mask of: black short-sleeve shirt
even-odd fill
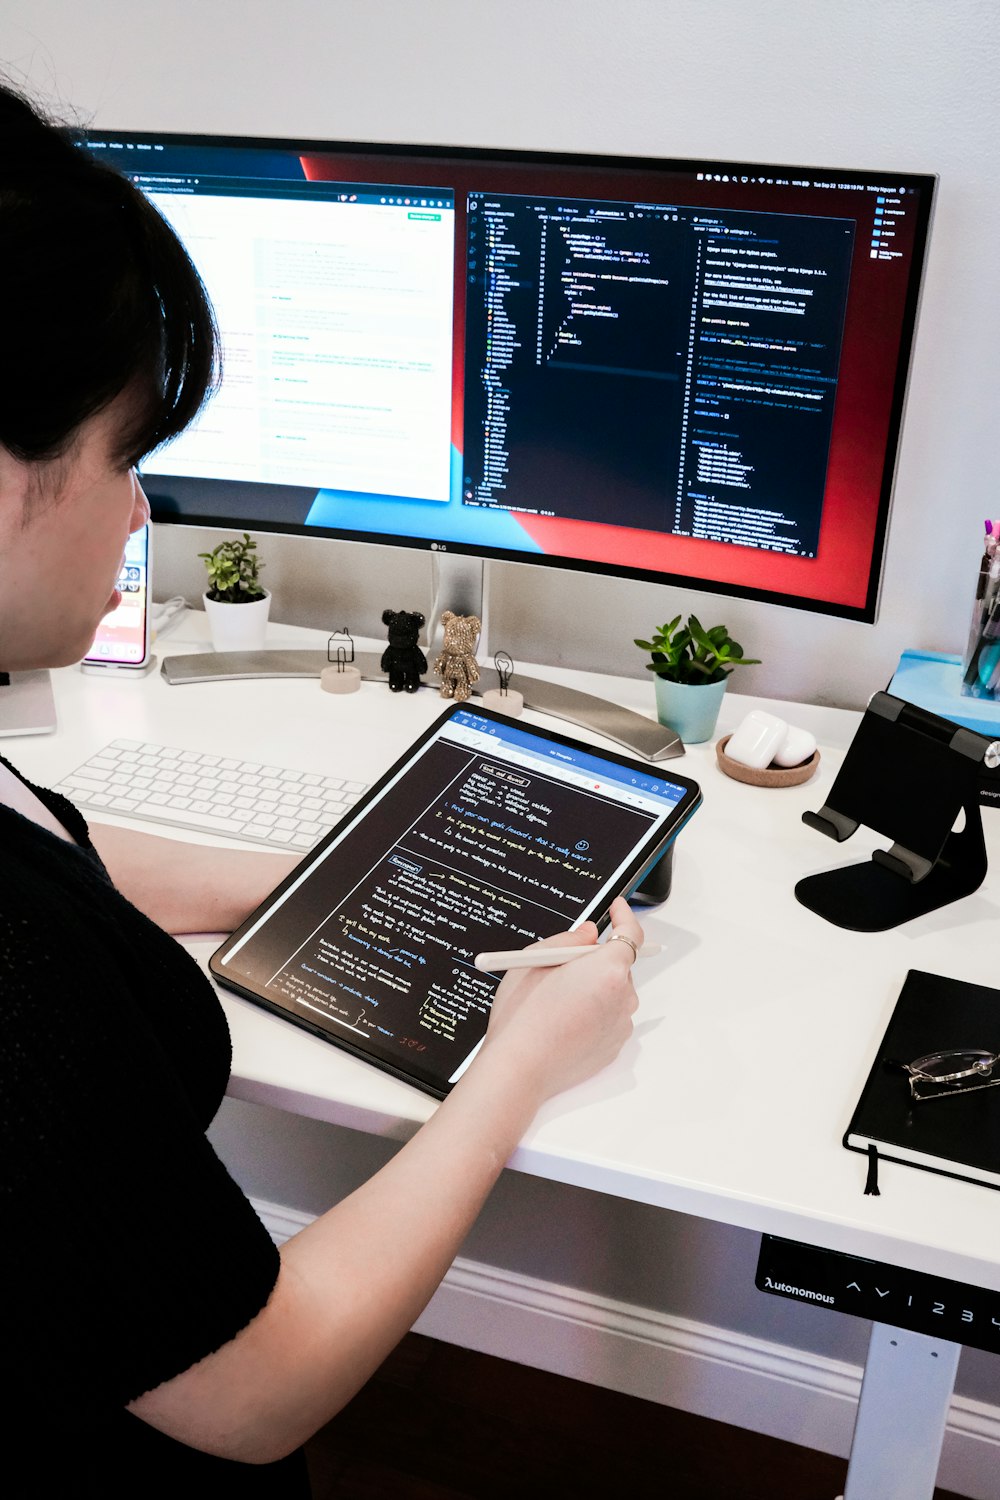
[[[0,1285],[4,1286],[3,1340],[9,1377],[4,1406],[7,1475],[24,1466],[29,1476],[23,1495],[178,1494],[178,1485],[203,1475],[213,1496],[302,1494],[302,1463],[258,1467],[217,1460],[166,1438],[124,1411],[129,1401],[182,1371],[232,1338],[266,1303],[278,1275],[278,1253],[252,1207],[204,1135],[227,1088],[232,1051],[225,1016],[208,981],[184,949],[124,899],[112,886],[79,814],[63,798],[35,789],[78,842],[72,845],[0,805],[0,1257]]]

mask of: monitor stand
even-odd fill
[[[444,628],[441,617],[446,609],[460,615],[474,615],[480,620],[479,655],[491,655],[489,609],[489,571],[483,559],[472,555],[454,554],[434,549],[431,553],[432,565],[432,598],[426,637],[428,655],[440,653],[444,646]]]
[[[56,729],[57,720],[49,670],[44,669],[7,674],[0,672],[0,736],[11,736],[48,733]]]
[[[518,672],[515,685],[529,708],[594,731],[645,759],[656,762],[684,755],[684,746],[676,732],[646,717],[594,696],[541,679],[530,678]],[[250,652],[206,653],[165,657],[160,671],[170,685],[275,677],[318,678],[329,663],[326,651],[283,649]],[[357,652],[353,663],[366,681],[387,682],[379,653]],[[493,667],[482,667],[476,693],[499,687],[499,676]]]

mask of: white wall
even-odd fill
[[[824,6],[792,0],[447,0],[99,0],[6,0],[0,18],[0,54],[9,72],[100,125],[726,157],[938,172],[941,184],[910,395],[879,623],[874,627],[663,588],[504,565],[494,568],[494,639],[522,660],[545,660],[643,674],[632,639],[685,606],[726,623],[764,664],[743,676],[746,691],[857,706],[889,679],[901,648],[961,649],[984,516],[997,510],[991,465],[1000,323],[995,287],[995,248],[1000,238],[1000,197],[996,194],[999,26],[996,0],[840,0]],[[268,541],[279,616],[321,625],[349,617],[356,632],[372,629],[383,605],[420,604],[427,586],[428,560],[420,554],[375,554],[353,547]],[[160,590],[197,592],[196,540],[180,531],[160,548]]]
[[[684,606],[725,621],[765,664],[746,673],[747,691],[857,706],[887,681],[902,647],[959,650],[967,617],[983,517],[995,513],[996,352],[1000,345],[995,276],[1000,227],[997,4],[985,0],[615,0],[165,0],[5,0],[0,17],[0,56],[9,74],[100,125],[757,159],[938,172],[941,182],[898,481],[880,622],[871,628],[792,611],[504,565],[495,570],[494,633],[518,657],[642,674],[631,640]],[[747,1236],[601,1200],[514,1179],[476,1231],[473,1254],[555,1280],[572,1280],[694,1317],[707,1316],[701,1268],[710,1263],[713,1320],[857,1358],[857,1325],[749,1294],[754,1249]],[[418,555],[268,539],[279,617],[364,629],[386,603],[408,607],[425,585],[426,560]],[[257,1130],[242,1107],[230,1104],[220,1126],[222,1145],[249,1187],[262,1196],[319,1208],[346,1133],[270,1118]],[[205,542],[178,530],[160,538],[160,591],[199,591],[193,555]],[[962,1367],[981,1399],[1000,1400],[996,1362],[973,1356]],[[559,1220],[558,1239],[538,1223]]]

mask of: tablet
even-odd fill
[[[591,919],[604,926],[611,900],[639,884],[702,800],[695,782],[490,712],[457,705],[450,707],[212,957],[209,970],[220,984],[439,1098],[444,1097],[468,1065],[485,1035],[492,997],[501,977],[474,968],[477,953],[521,947]]]

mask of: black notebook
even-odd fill
[[[1000,990],[911,969],[908,975],[843,1143],[848,1149],[868,1154],[873,1144],[879,1157],[1000,1189],[1000,1087],[918,1101],[912,1100],[907,1074],[885,1066],[887,1060],[910,1062],[935,1051],[965,1048],[987,1049],[1000,1054]]]

